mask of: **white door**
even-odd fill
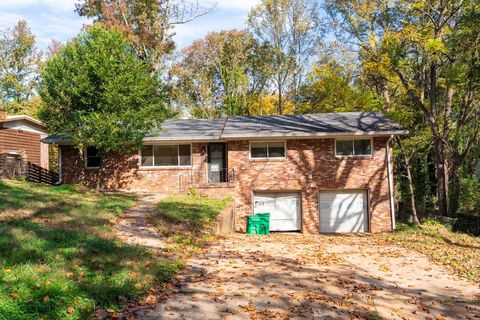
[[[254,213],[270,213],[270,231],[297,231],[301,229],[300,197],[298,193],[265,193],[256,192],[254,195]]]
[[[320,232],[325,233],[339,233],[362,232],[368,231],[367,197],[365,191],[361,191],[343,190],[345,191],[320,192],[319,198]]]

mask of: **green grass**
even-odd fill
[[[134,204],[134,199],[121,196],[109,196],[86,190],[76,186],[66,186],[50,187],[26,182],[0,181],[0,319],[88,319],[94,311],[99,308],[118,310],[128,301],[138,300],[147,295],[159,282],[167,281],[184,266],[181,262],[156,256],[144,249],[127,245],[122,242],[113,235],[111,223],[121,213]]]
[[[159,202],[157,214],[151,217],[151,221],[163,235],[173,242],[181,246],[185,251],[199,249],[212,239],[213,235],[211,231],[211,228],[216,218],[231,202],[231,198],[215,199],[198,195],[174,195],[166,198]]]
[[[415,250],[426,255],[434,262],[444,265],[463,277],[480,284],[480,237],[476,237],[463,233],[453,232],[447,228],[439,224],[426,223],[421,228],[404,225],[399,225],[396,231],[392,233],[382,234],[375,235],[378,241],[384,241],[388,243],[402,246],[406,248]]]

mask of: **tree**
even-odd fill
[[[36,100],[31,103],[30,99],[35,96],[35,89],[38,79],[38,70],[41,60],[42,53],[37,50],[35,46],[35,37],[24,20],[20,20],[13,28],[5,30],[0,36],[0,104],[9,112],[14,113],[25,112],[30,114],[34,113],[38,104]]]
[[[360,50],[360,57],[370,70],[377,70],[378,78],[390,83],[396,81],[401,84],[410,101],[423,115],[423,119],[431,132],[434,146],[437,187],[438,208],[441,215],[453,215],[458,201],[459,182],[457,173],[466,160],[479,145],[478,140],[480,125],[478,121],[480,104],[478,98],[480,82],[480,52],[478,26],[480,4],[474,0],[402,1],[397,2],[385,1],[353,1],[331,0],[326,3],[331,15]]]
[[[282,114],[286,99],[289,95],[296,107],[297,98],[309,60],[322,37],[322,30],[318,2],[311,0],[264,0],[254,7],[249,14],[248,23],[253,34],[260,42],[268,44],[272,49],[272,59],[273,81],[278,97],[278,113]]]
[[[354,82],[354,75],[353,70],[342,65],[338,62],[332,59],[325,60],[327,61],[322,61],[315,65],[307,77],[307,81],[301,89],[302,102],[300,108],[301,112],[307,113],[318,112],[338,112],[361,111],[373,111],[381,109],[381,103],[368,88],[358,88]]]
[[[138,59],[127,40],[117,30],[107,30],[99,26],[93,26],[68,43],[56,54],[47,61],[43,70],[40,94],[45,103],[40,113],[40,117],[48,126],[49,131],[63,134],[82,150],[88,146],[95,146],[102,157],[111,152],[129,152],[136,149],[141,145],[143,137],[167,115],[160,83],[150,74],[148,64]],[[99,186],[102,171],[100,170],[97,181]]]
[[[158,69],[161,66],[162,60],[165,56],[173,52],[175,45],[172,38],[174,34],[172,31],[175,25],[186,23],[194,19],[211,11],[213,8],[201,11],[198,2],[192,2],[165,0],[81,0],[76,6],[76,11],[79,15],[95,19],[94,22],[101,22],[104,26],[108,28],[112,27],[117,29],[132,42],[136,53],[142,60],[149,62],[154,70]]]
[[[270,67],[267,61],[268,55],[266,46],[260,46],[257,42],[247,31],[230,30],[226,31],[209,33],[204,39],[196,40],[190,46],[183,49],[180,61],[173,66],[172,74],[176,81],[175,90],[177,100],[189,109],[189,113],[195,117],[210,118],[226,115],[240,115],[249,114],[249,105],[257,100],[264,90],[268,79]]]

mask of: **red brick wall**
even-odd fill
[[[236,208],[236,222],[237,230],[245,231],[245,217],[253,212],[252,203],[253,191],[278,191],[280,190],[301,192],[302,232],[317,233],[319,229],[318,195],[320,190],[363,189],[368,191],[370,219],[370,231],[375,232],[391,230],[391,223],[388,196],[388,185],[385,158],[385,148],[386,138],[374,138],[373,143],[374,151],[372,157],[340,158],[335,157],[334,139],[288,140],[286,160],[249,160],[249,141],[243,141],[229,142],[229,168],[235,168],[236,172],[235,194]],[[307,175],[312,173],[312,179],[308,180]]]
[[[386,138],[373,138],[374,151],[372,157],[336,158],[334,152],[334,139],[288,140],[286,160],[249,160],[249,141],[231,141],[227,143],[228,155],[228,168],[235,170],[235,181],[231,188],[204,188],[206,169],[206,160],[203,152],[206,148],[206,143],[192,143],[192,169],[186,168],[138,169],[138,153],[127,155],[110,155],[103,162],[104,171],[101,183],[102,188],[111,189],[124,189],[136,191],[151,191],[167,193],[178,193],[187,192],[190,186],[198,187],[199,193],[217,196],[223,196],[234,193],[237,231],[245,231],[245,216],[252,213],[252,191],[272,190],[295,191],[301,192],[302,220],[303,232],[317,233],[319,229],[318,202],[319,191],[324,190],[359,189],[367,190],[368,194],[370,219],[370,231],[377,232],[391,229],[391,223],[388,196],[388,184],[385,157],[385,148]],[[97,179],[98,169],[84,169],[84,161],[77,149],[70,146],[62,146],[62,170],[63,182],[74,183],[84,180],[87,185],[95,186]],[[312,180],[307,179],[308,174],[312,174]],[[199,176],[192,179],[192,173]]]
[[[179,193],[186,192],[191,186],[192,180],[202,182],[205,175],[192,178],[192,174],[196,174],[206,172],[204,158],[202,155],[202,150],[207,144],[196,143],[192,145],[192,157],[193,171],[189,168],[182,167],[172,168],[139,168],[139,156],[137,151],[128,155],[112,154],[108,155],[102,162],[101,189],[116,189],[136,191],[163,192],[161,193]],[[82,182],[91,187],[96,186],[99,169],[86,169],[84,159],[78,149],[72,146],[61,146],[62,170],[62,181],[65,183],[77,183]]]
[[[0,128],[0,153],[7,153],[14,152],[26,155],[26,160],[31,162],[37,165],[42,165],[40,134],[29,132],[24,131],[22,132],[18,130]],[[47,155],[42,157],[46,157],[48,164],[48,151]]]

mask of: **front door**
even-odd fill
[[[208,182],[226,182],[226,148],[225,143],[208,143]]]

